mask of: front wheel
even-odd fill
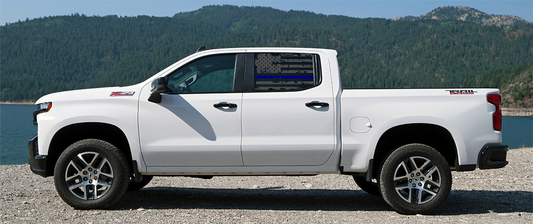
[[[385,201],[399,213],[408,214],[425,214],[432,213],[438,209],[446,200],[450,194],[452,182],[450,169],[444,157],[436,150],[426,145],[418,144],[409,144],[401,147],[392,152],[385,161],[380,173],[380,186],[382,195]]]
[[[101,140],[93,139],[86,139],[74,143],[67,148],[60,156],[56,164],[54,174],[54,182],[59,195],[68,204],[77,209],[107,208],[119,200],[124,194],[128,188],[130,173],[125,157],[121,151],[110,143]]]

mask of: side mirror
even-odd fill
[[[161,93],[165,92],[167,87],[166,84],[166,78],[164,77],[160,77],[152,82],[151,87],[151,94],[149,98],[148,97],[148,101],[156,103],[160,103],[161,101]]]

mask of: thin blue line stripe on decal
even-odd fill
[[[256,79],[313,79],[313,77],[312,75],[298,76],[293,75],[289,76],[284,76],[268,75],[264,75],[262,76],[255,76]]]

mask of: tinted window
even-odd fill
[[[168,76],[168,82],[167,86],[169,90],[168,92],[175,93],[216,93],[233,92],[233,88],[235,72],[235,63],[236,55],[230,54],[232,55],[218,55],[202,58],[192,62],[182,67]]]
[[[254,87],[255,91],[296,91],[311,88],[319,84],[320,80],[320,76],[318,66],[318,56],[311,54],[292,54],[286,53],[282,54],[264,53],[255,54],[254,67]]]

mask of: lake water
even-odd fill
[[[18,105],[0,104],[0,165],[11,164],[23,164],[27,163],[28,152],[27,149],[29,139],[36,134],[37,129],[32,122],[32,113],[37,108],[33,105]],[[503,144],[507,144],[512,149],[523,147],[533,147],[533,117],[503,117]]]
[[[29,139],[37,134],[37,127],[33,125],[33,119],[32,114],[36,109],[36,105],[18,105],[0,104],[0,165],[9,164],[23,164],[28,163],[28,143]]]

